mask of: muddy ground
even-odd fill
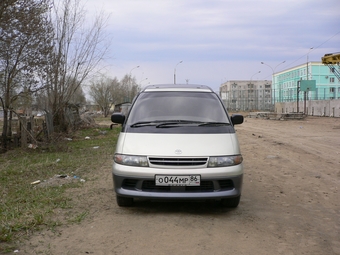
[[[103,158],[103,164],[94,170],[92,181],[87,181],[81,189],[72,192],[72,196],[79,201],[79,212],[87,212],[86,218],[79,224],[59,227],[53,231],[44,231],[37,233],[19,248],[19,254],[177,254],[286,254],[340,254],[340,118],[307,117],[303,120],[295,120],[283,121],[246,118],[245,123],[236,127],[244,160],[245,173],[242,198],[239,207],[235,209],[222,208],[217,203],[183,203],[137,202],[133,208],[119,208],[116,203],[112,184],[111,169],[112,157]]]

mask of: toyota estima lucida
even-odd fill
[[[126,116],[120,113],[114,113],[111,117],[112,122],[122,124],[122,128],[117,142],[113,165],[113,180],[118,206],[131,206],[136,198],[140,198],[153,200],[166,199],[206,200],[210,199],[219,200],[229,207],[237,207],[241,196],[243,173],[242,157],[234,125],[243,123],[243,115],[228,115],[227,111],[218,95],[210,87],[199,85],[189,85],[152,85],[145,88],[135,97],[130,110]]]

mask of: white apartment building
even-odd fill
[[[220,95],[224,103],[228,110],[245,111],[269,111],[273,110],[272,93],[272,82],[267,80],[232,80],[221,84],[220,89]]]

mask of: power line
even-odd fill
[[[319,45],[315,47],[312,47],[308,53],[307,53],[295,60],[289,64],[288,64],[284,67],[288,67],[292,65],[296,62],[305,57],[311,52],[318,48],[319,48],[326,43],[339,34],[340,34],[340,31],[339,31],[325,41]]]

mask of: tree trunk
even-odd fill
[[[58,111],[54,113],[53,117],[53,121],[54,131],[59,132],[66,132],[68,126],[65,120],[65,113],[63,107],[62,109],[58,109]]]
[[[13,111],[11,110],[10,109],[9,114],[8,126],[7,131],[7,136],[10,137],[12,136],[12,121]]]
[[[23,148],[27,148],[27,121],[25,116],[21,117],[20,116],[21,130],[21,147]]]
[[[5,152],[7,151],[7,136],[8,120],[8,109],[4,107],[3,109],[4,115],[4,119],[3,117],[4,122],[3,123],[2,140],[2,151]]]
[[[46,112],[45,116],[46,126],[46,136],[47,140],[48,140],[50,136],[51,136],[54,131],[53,124],[53,117],[51,113],[47,112]]]

